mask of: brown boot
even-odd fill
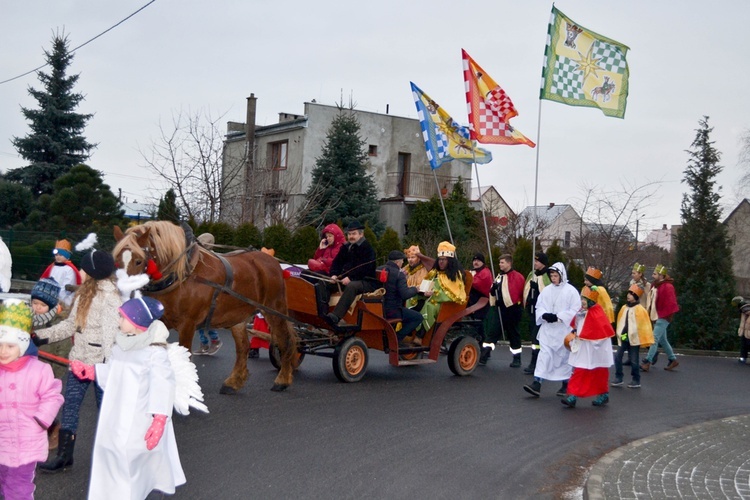
[[[55,450],[58,448],[59,438],[60,422],[56,419],[50,426],[47,430],[48,436],[48,450]]]
[[[650,368],[651,364],[650,362],[646,360],[640,365],[640,369],[644,372],[648,372]]]
[[[669,363],[664,369],[664,370],[671,371],[679,365],[679,362],[675,359],[674,359],[669,362]]]

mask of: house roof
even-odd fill
[[[132,219],[151,219],[153,214],[157,212],[157,208],[153,205],[135,202],[122,202],[122,208],[126,217]]]
[[[724,220],[724,224],[728,224],[729,220],[733,218],[738,210],[744,205],[742,204],[746,204],[750,205],[750,201],[746,198],[740,202]]]
[[[527,217],[532,218],[536,215],[537,219],[548,224],[555,220],[564,212],[569,208],[573,207],[568,204],[549,204],[551,205],[532,206],[528,206],[521,212],[520,217]]]

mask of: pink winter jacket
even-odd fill
[[[48,446],[47,432],[39,423],[50,426],[63,402],[61,381],[55,378],[49,365],[40,361],[36,357],[24,356],[13,362],[0,367],[0,464],[10,467],[16,467],[34,462],[47,460]]]

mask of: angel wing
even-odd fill
[[[176,412],[182,415],[188,415],[191,407],[197,410],[207,413],[209,412],[207,406],[203,403],[204,397],[201,387],[198,383],[199,379],[195,365],[191,362],[188,350],[177,343],[172,343],[168,345],[168,356],[175,375],[176,383],[174,404],[174,408]]]

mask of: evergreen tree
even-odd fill
[[[368,223],[376,232],[380,232],[384,226],[379,222],[379,210],[376,187],[372,178],[367,172],[368,161],[365,148],[366,142],[359,136],[360,126],[353,111],[340,108],[340,113],[331,123],[321,155],[316,161],[312,174],[312,181],[306,195],[309,200],[315,200],[314,205],[305,216],[304,224],[322,227],[332,222],[343,221],[344,227],[354,219],[358,219],[362,224]]]
[[[377,260],[378,263],[386,263],[388,255],[391,251],[396,250],[403,251],[404,248],[400,240],[397,232],[392,227],[387,227],[382,236],[378,242],[376,250]]]
[[[44,90],[28,89],[29,94],[38,102],[39,109],[20,108],[25,117],[30,123],[31,132],[24,138],[13,137],[12,143],[22,157],[31,164],[9,171],[6,176],[9,180],[21,183],[29,187],[34,196],[52,193],[54,180],[69,172],[72,167],[82,163],[89,158],[89,152],[95,145],[88,142],[82,134],[86,124],[93,115],[77,113],[75,110],[84,98],[84,94],[72,92],[80,75],[66,75],[73,56],[69,51],[67,36],[56,34],[52,40],[52,52],[45,51],[46,60],[51,69],[50,73],[38,72],[38,78]]]
[[[16,224],[23,222],[32,209],[33,205],[33,196],[28,188],[19,184],[0,179],[0,227],[5,228],[9,228]]]
[[[249,223],[244,223],[236,228],[233,243],[233,245],[239,247],[260,249],[262,242],[262,237],[260,231],[253,225]]]
[[[276,224],[271,226],[266,227],[263,232],[263,246],[269,249],[273,249],[275,252],[275,256],[283,260],[289,260],[291,249],[291,243],[292,235],[285,225],[281,224]]]
[[[702,349],[717,349],[726,348],[735,344],[737,337],[730,326],[735,314],[730,304],[735,291],[730,240],[725,226],[721,223],[720,187],[716,185],[716,178],[723,168],[719,164],[721,153],[714,147],[710,137],[713,128],[708,125],[708,117],[704,116],[699,122],[699,129],[688,153],[689,157],[683,181],[690,187],[691,192],[684,194],[681,209],[682,226],[677,236],[673,273],[680,311],[675,317],[674,326],[678,345]]]
[[[157,212],[157,220],[170,221],[179,224],[180,218],[180,211],[176,201],[176,195],[173,189],[171,187],[160,200]]]
[[[320,243],[320,239],[317,230],[311,226],[303,226],[296,230],[290,242],[290,254],[288,258],[290,262],[304,264],[313,257],[317,248]]]

